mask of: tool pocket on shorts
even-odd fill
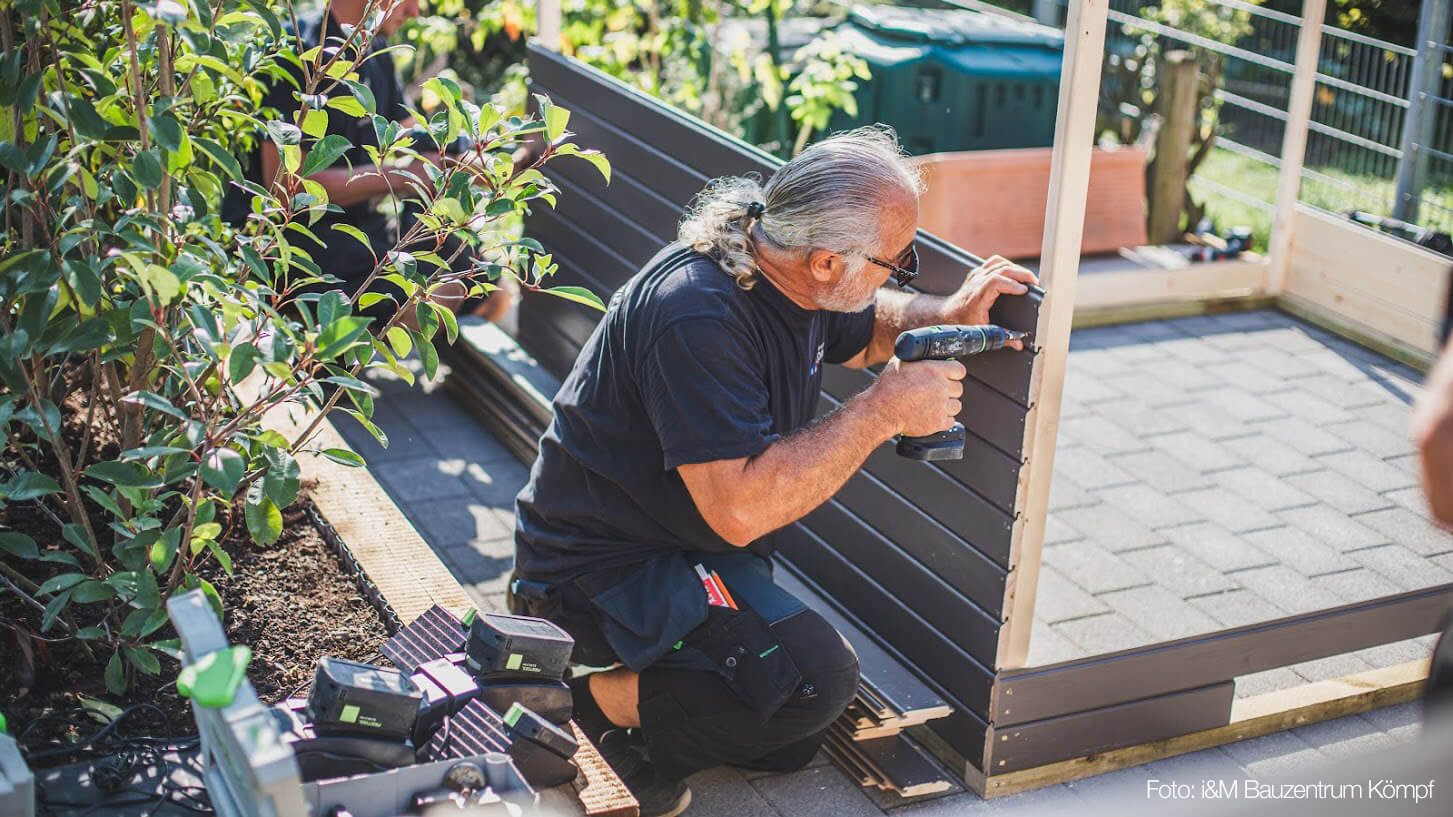
[[[762,721],[767,721],[796,691],[803,680],[795,662],[760,615],[750,609],[736,610],[711,606],[703,629],[692,636],[691,646],[711,659],[717,672],[732,690]]]
[[[707,603],[702,585],[684,555],[677,553],[654,559],[642,565],[626,578],[602,590],[576,583],[601,613],[601,631],[622,662],[631,669],[638,672],[653,664],[707,619]]]

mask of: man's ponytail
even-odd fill
[[[679,228],[678,237],[684,243],[717,261],[721,268],[733,277],[742,289],[750,289],[755,282],[756,265],[751,252],[749,240],[750,232],[762,216],[751,205],[761,203],[764,194],[760,181],[751,177],[725,177],[711,181],[694,199]]]

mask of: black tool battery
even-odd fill
[[[361,734],[379,738],[392,738],[402,741],[410,738],[423,696],[421,690],[397,670],[324,656],[318,660],[314,682],[308,698],[308,718],[317,734]]]
[[[510,729],[514,737],[524,739],[543,747],[563,758],[568,759],[572,758],[578,749],[578,744],[572,733],[548,721],[533,711],[516,703],[504,714],[503,721]]]
[[[442,658],[419,665],[418,670],[410,677],[411,682],[421,690],[423,696],[413,734],[413,741],[418,745],[424,745],[446,716],[458,711],[478,694],[480,689],[472,676],[447,658]]]
[[[551,723],[562,725],[570,720],[573,708],[573,695],[569,686],[562,681],[535,680],[531,681],[501,681],[482,684],[478,689],[478,697],[497,712],[506,712],[517,703],[535,712]]]
[[[479,613],[471,623],[466,647],[467,663],[474,675],[483,683],[511,679],[523,679],[557,681],[562,679],[568,666],[574,643],[570,635],[549,621],[538,618],[491,613]]]

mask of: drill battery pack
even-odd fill
[[[573,706],[573,694],[569,686],[562,681],[547,681],[542,679],[529,681],[501,681],[484,684],[479,687],[478,697],[497,712],[507,712],[516,703],[533,711],[549,722],[559,725],[567,723],[571,718]]]
[[[532,742],[565,759],[571,759],[578,749],[578,744],[572,733],[550,722],[535,712],[516,703],[503,715],[503,720],[515,738]]]
[[[482,612],[476,616],[470,626],[466,647],[467,664],[478,680],[483,683],[514,679],[560,681],[567,670],[574,643],[570,635],[549,621],[539,618]]]
[[[329,657],[319,659],[307,707],[308,718],[317,734],[355,734],[406,742],[412,735],[423,695],[407,676],[397,670]]]

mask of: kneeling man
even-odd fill
[[[558,393],[530,480],[517,499],[516,568],[510,601],[514,612],[550,618],[576,637],[575,663],[610,669],[573,679],[576,720],[641,802],[643,815],[678,815],[689,802],[686,775],[722,764],[780,771],[802,767],[816,754],[826,729],[852,699],[859,680],[856,655],[828,622],[772,583],[770,533],[801,518],[831,497],[877,447],[897,434],[926,435],[949,429],[959,411],[964,367],[956,361],[890,361],[893,342],[903,330],[939,323],[987,324],[989,307],[1000,294],[1022,294],[1035,277],[998,257],[976,271],[949,297],[915,295],[880,289],[891,275],[904,286],[917,272],[918,176],[890,130],[872,128],[829,137],[782,166],[765,184],[746,178],[716,179],[699,195],[672,242],[617,292]],[[874,384],[835,411],[814,421],[825,362],[863,367],[889,362]]]

